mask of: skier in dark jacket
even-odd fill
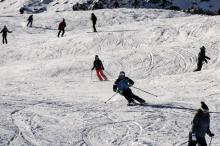
[[[189,142],[188,146],[196,146],[196,144],[199,144],[199,146],[207,146],[206,140],[205,139],[205,135],[207,134],[211,137],[215,136],[214,135],[210,130],[210,120],[209,109],[207,105],[203,102],[201,102],[201,109],[198,110],[192,122],[192,128],[189,135]]]
[[[95,57],[95,62],[94,60],[93,66],[91,70],[97,69],[96,70],[97,77],[99,78],[100,82],[101,81],[105,80],[106,82],[108,80],[106,76],[105,76],[103,72],[104,68],[104,67],[101,60],[99,58],[97,54]]]
[[[33,21],[33,15],[30,15],[28,19],[27,18],[28,23],[27,24],[27,28],[28,26],[32,27]]]
[[[119,5],[118,0],[115,0],[114,4],[114,8],[119,8]]]
[[[91,14],[91,18],[93,25],[93,31],[96,32],[97,32],[95,25],[96,25],[97,19],[97,18],[94,13]]]
[[[12,31],[9,31],[5,25],[4,27],[1,31],[0,33],[2,33],[3,40],[3,44],[5,44],[6,42],[6,45],[8,41],[7,40],[7,33],[12,33]]]
[[[66,24],[65,19],[63,19],[63,20],[59,25],[58,29],[59,31],[57,36],[59,37],[59,36],[62,31],[62,36],[61,34],[62,38],[64,36]]]
[[[140,104],[144,104],[145,102],[145,100],[133,94],[130,88],[129,87],[133,86],[134,82],[134,81],[129,78],[125,76],[125,72],[121,71],[118,78],[115,82],[113,86],[113,91],[116,92],[120,93],[120,94],[126,98],[128,102],[128,106],[131,106],[137,104],[133,101],[135,100],[139,102]]]
[[[19,9],[20,14],[24,14],[24,8],[23,7]]]
[[[199,52],[198,58],[197,69],[193,71],[201,71],[203,64],[204,60],[207,64],[208,63],[207,59],[210,60],[210,58],[206,56],[205,51],[206,49],[203,45],[200,49],[200,54]]]

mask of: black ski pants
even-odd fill
[[[131,89],[129,87],[128,89],[123,91],[122,95],[127,99],[128,103],[130,103],[134,101],[135,100],[141,103],[145,102],[145,100],[139,97],[132,93]]]
[[[198,143],[198,146],[207,146],[206,139],[201,137],[196,137],[197,141],[192,141],[192,135],[190,131],[189,136],[189,141],[188,146],[196,146]]]
[[[194,71],[201,71],[203,65],[203,61],[198,61],[197,65],[197,69]]]
[[[96,26],[96,22],[93,22],[93,31],[96,32],[97,32],[96,28],[95,24]]]
[[[64,29],[60,29],[57,36],[59,37],[61,32],[63,33],[61,35],[63,38],[65,31]]]
[[[30,21],[27,23],[27,27],[28,26],[32,27],[33,21]]]
[[[7,45],[7,35],[2,35],[3,40],[2,41],[4,45],[6,43]]]

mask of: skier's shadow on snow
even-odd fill
[[[138,30],[111,30],[109,31],[100,31],[103,32],[133,32]]]
[[[198,109],[189,108],[181,106],[176,106],[172,104],[149,104],[147,103],[142,106],[147,107],[162,109],[173,109],[186,110],[191,111],[195,111]]]
[[[57,29],[46,27],[34,26],[31,27],[34,28],[38,29],[51,30],[57,30]]]
[[[178,106],[171,104],[149,104],[147,103],[142,106],[147,107],[162,109],[172,109],[181,110],[185,110],[193,112],[195,112],[199,109],[187,108],[189,107]],[[211,112],[209,113],[220,114],[220,112],[213,112],[209,111]]]
[[[6,15],[4,16],[5,15],[0,15],[1,18],[8,17],[17,17],[15,16]]]

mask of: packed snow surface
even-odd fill
[[[34,15],[33,28],[26,28],[27,14],[21,15],[13,13],[0,12],[0,27],[6,26],[14,32],[8,35],[8,45],[0,45],[0,145],[21,146],[186,146],[192,119],[196,111],[200,106],[200,101],[205,101],[209,107],[211,112],[211,129],[216,135],[212,142],[212,146],[220,146],[220,68],[219,58],[220,38],[220,17],[215,17],[192,15],[173,11],[145,9],[113,9],[93,11],[98,16],[97,33],[92,33],[90,18],[91,11],[82,11],[74,12],[70,11],[60,12],[49,11]],[[122,96],[117,95],[107,104],[103,103],[113,95],[112,86],[121,70],[125,71],[127,76],[135,81],[135,86],[157,95],[157,98],[132,88],[133,92],[146,100],[147,104],[143,106],[127,107],[127,102]],[[105,73],[110,80],[106,82],[100,82],[91,70],[95,54],[99,55],[105,67]],[[208,64],[204,64],[202,72],[192,72],[196,67],[199,48],[204,45],[207,49],[207,54],[211,59]],[[57,38],[57,27],[62,18],[66,18],[67,28],[66,35],[62,38]],[[208,143],[211,138],[207,137]]]

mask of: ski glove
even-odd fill
[[[210,133],[209,135],[210,137],[214,137],[216,135],[214,133]]]
[[[192,133],[192,141],[196,141],[197,140],[196,137],[195,133]]]
[[[123,92],[122,90],[117,89],[116,92],[120,94],[124,93]]]

